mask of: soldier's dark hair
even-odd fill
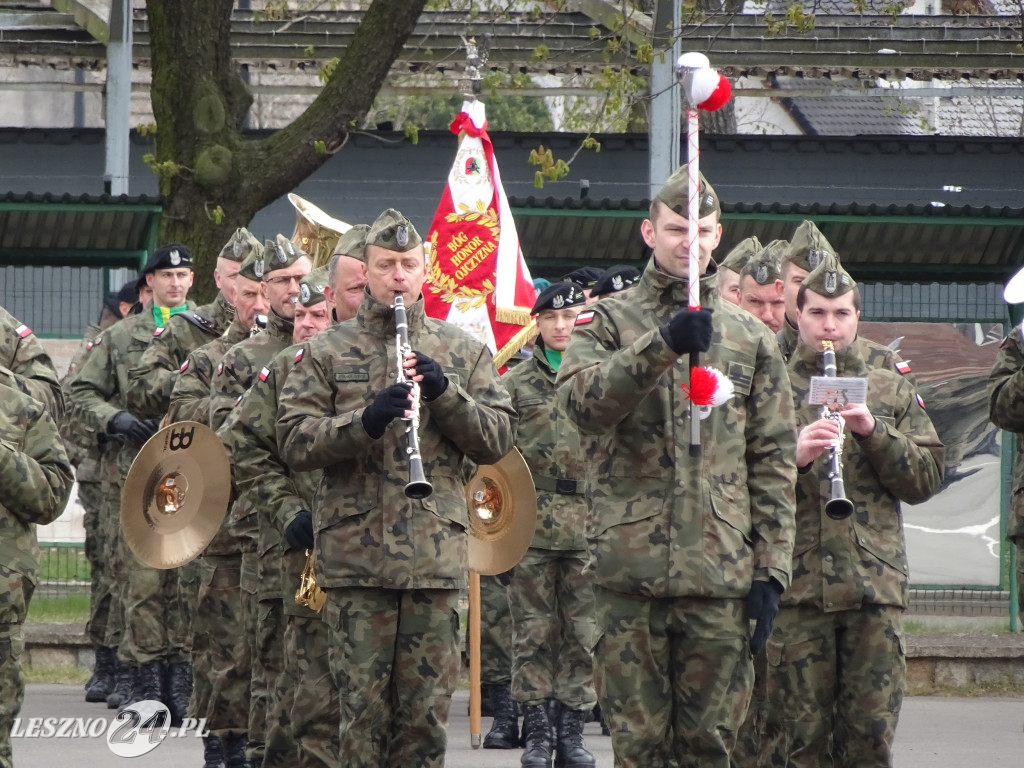
[[[854,309],[859,312],[861,308],[861,296],[859,286],[855,284],[851,292],[852,296]],[[797,299],[797,308],[802,311],[804,306],[807,289],[806,285],[802,284],[798,290]]]

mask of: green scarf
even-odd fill
[[[558,371],[563,357],[563,352],[554,350],[549,350],[545,348],[545,357],[549,363],[556,372]]]
[[[182,305],[178,307],[171,308],[161,307],[154,303],[152,309],[153,316],[156,323],[157,327],[163,327],[172,315],[187,311],[188,305]]]

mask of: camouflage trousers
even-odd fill
[[[744,599],[678,598],[653,599],[620,593],[594,586],[598,638],[594,652],[594,672],[598,701],[611,733],[616,768],[728,768],[737,730],[745,715],[753,683],[753,667],[748,647],[750,634]]]
[[[11,734],[15,719],[20,712],[24,698],[24,679],[20,662],[20,657],[24,648],[24,643],[21,624],[0,624],[0,701],[0,768],[14,768],[12,751]]]
[[[195,559],[173,570],[177,580],[177,611],[182,620],[176,628],[176,636],[173,641],[175,646],[182,649],[186,654],[190,654],[194,635],[194,627],[198,606],[199,585],[201,576],[199,560]]]
[[[254,642],[251,649],[252,659],[252,677],[250,683],[249,742],[246,753],[256,764],[262,764],[266,752],[268,724],[273,683],[283,671],[283,629],[282,601],[279,597],[271,600],[258,600],[257,595],[251,595],[255,602],[256,620],[255,632],[251,636]],[[249,593],[243,589],[243,599],[250,599]],[[272,754],[272,762],[277,759]]]
[[[754,682],[751,699],[746,715],[736,736],[736,743],[731,756],[731,765],[735,768],[756,768],[771,765],[773,748],[778,746],[777,727],[773,729],[768,725],[769,715],[767,704],[767,684],[768,667],[766,651],[762,652],[753,658],[754,668]]]
[[[207,718],[207,726],[213,734],[222,737],[246,735],[248,727],[251,668],[250,647],[243,614],[240,587],[240,558],[222,557],[202,557],[198,559],[199,586],[192,652],[194,685],[190,716]]]
[[[328,588],[323,618],[330,631],[329,662],[339,695],[339,763],[347,768],[440,768],[444,764],[450,703],[460,668],[459,645],[459,590],[392,590],[368,588]]]
[[[85,531],[85,554],[90,566],[91,577],[90,610],[86,626],[86,633],[93,647],[105,646],[106,642],[108,621],[111,608],[113,590],[112,561],[109,556],[111,547],[106,540],[107,534],[102,518],[103,513],[102,506],[105,502],[104,487],[102,483],[86,482],[78,482],[78,498],[84,510],[83,523]]]
[[[258,636],[260,659],[258,666],[262,684],[268,692],[265,700],[263,768],[292,768],[296,759],[296,746],[292,731],[291,710],[297,682],[295,668],[286,661],[284,646],[287,629],[287,620],[283,612],[283,600],[279,597],[268,599],[261,597],[259,601],[260,617]]]
[[[287,739],[294,748],[289,759],[279,764],[301,768],[332,768],[338,765],[338,696],[331,676],[328,658],[329,648],[329,630],[319,615],[312,617],[286,614],[284,634],[284,670],[278,678],[272,698],[270,722],[268,729],[265,768],[272,752],[285,752],[275,744]]]
[[[188,657],[183,651],[183,618],[181,614],[177,574],[172,570],[155,569],[145,565],[133,556],[128,564],[128,583],[125,601],[125,626],[123,640],[119,648],[119,656],[125,661],[135,664],[141,664],[151,661],[185,661]]]
[[[116,484],[105,484],[104,489],[104,505],[101,509],[99,524],[104,544],[103,555],[106,561],[105,567],[109,574],[110,582],[110,599],[104,636],[101,644],[113,648],[119,648],[123,641],[125,622],[125,608],[128,585],[128,573],[127,564],[130,558],[134,558],[121,534]]]
[[[512,622],[507,587],[500,582],[496,576],[480,575],[481,605],[481,683],[486,684],[509,684],[511,680],[512,656]]]
[[[832,766],[891,767],[893,759],[891,750],[905,688],[906,666],[901,607],[867,605],[859,610],[826,613],[812,606],[783,607],[778,616],[768,646],[769,673],[768,710],[779,717],[782,729],[781,739],[788,757],[784,765],[796,768],[828,768]]]
[[[509,592],[513,629],[512,691],[514,699],[521,704],[532,705],[553,698],[575,710],[592,709],[596,699],[594,688],[592,652],[595,636],[595,607],[591,583],[583,574],[587,554],[579,551],[561,551],[530,548],[515,569]]]

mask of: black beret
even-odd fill
[[[530,313],[535,315],[542,311],[552,309],[558,310],[578,306],[584,306],[586,302],[586,297],[580,284],[568,281],[561,281],[551,285],[540,293]]]
[[[131,283],[126,283],[121,287],[117,293],[117,298],[118,302],[125,302],[131,304],[135,304],[139,299],[139,293],[135,284]]]
[[[591,290],[591,297],[597,297],[620,291],[633,286],[639,281],[641,274],[639,270],[632,266],[626,265],[617,265],[607,269],[601,277],[596,281]]]
[[[598,268],[589,266],[585,266],[576,269],[560,278],[561,282],[576,282],[584,288],[591,288],[603,274],[605,270]]]
[[[191,268],[192,254],[186,245],[178,243],[171,243],[159,247],[153,252],[139,276],[135,286],[140,289],[146,284],[146,275],[159,270],[183,267]]]

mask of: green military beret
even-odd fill
[[[685,165],[678,168],[668,179],[655,197],[676,213],[683,216],[688,216],[688,173]],[[703,218],[721,210],[719,199],[712,186],[708,183],[703,174],[700,174],[698,191],[699,201],[698,217]]]
[[[760,251],[762,247],[757,237],[753,236],[740,241],[719,263],[719,267],[723,269],[728,269],[738,274],[741,272],[744,266],[751,257]]]
[[[359,224],[353,226],[346,232],[340,236],[334,249],[332,255],[344,255],[365,262],[365,246],[367,242],[367,237],[370,227],[365,224]]]
[[[307,254],[282,234],[278,234],[274,241],[266,240],[263,249],[262,267],[256,271],[262,279],[273,271],[291,266],[302,257],[309,258]]]
[[[789,243],[784,240],[775,240],[762,248],[750,258],[740,271],[741,277],[745,275],[752,277],[758,285],[767,285],[781,278],[781,258]]]
[[[401,252],[407,252],[422,244],[422,239],[412,223],[400,212],[394,209],[388,209],[379,215],[370,228],[366,238],[366,245],[374,245],[390,251]]]
[[[326,297],[324,293],[324,289],[328,282],[328,277],[326,265],[312,271],[300,280],[299,287],[298,302],[306,307],[310,307],[320,303],[326,301]]]
[[[800,224],[789,243],[789,247],[785,252],[782,259],[783,263],[789,262],[809,272],[816,268],[826,254],[830,254],[838,260],[838,254],[812,221],[806,220]]]
[[[263,253],[261,245],[260,250],[250,252],[242,262],[238,273],[245,278],[256,282],[260,282],[262,277]]]
[[[827,252],[822,258],[819,264],[806,276],[801,287],[827,298],[835,298],[850,292],[856,287],[856,283],[853,279],[843,268],[838,259],[833,253]]]
[[[239,227],[225,244],[219,254],[219,258],[223,258],[239,263],[244,262],[248,255],[253,252],[262,255],[262,246],[258,239],[254,236],[244,227]]]

